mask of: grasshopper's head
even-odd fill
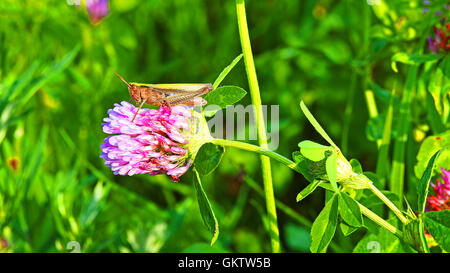
[[[142,98],[141,95],[141,91],[139,87],[137,85],[133,84],[129,84],[128,86],[128,90],[130,95],[133,100],[137,102],[141,102]]]
[[[121,80],[128,86],[128,90],[130,95],[134,101],[139,102],[141,102],[141,97],[140,90],[138,86],[134,84],[131,84],[124,80],[119,74],[114,71],[113,71],[119,78]]]

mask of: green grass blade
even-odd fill
[[[398,136],[395,142],[390,186],[391,191],[398,195],[399,199],[403,201],[405,162],[405,151],[408,138],[408,131],[410,127],[410,110],[412,98],[415,87],[418,70],[418,65],[413,65],[409,70],[403,94],[400,110],[400,116],[398,125]],[[402,202],[400,201],[397,206],[402,207]]]

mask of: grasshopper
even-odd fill
[[[133,122],[137,114],[145,103],[158,106],[173,105],[185,105],[189,106],[200,105],[202,106],[207,104],[207,101],[200,97],[214,89],[212,84],[151,84],[129,83],[122,78],[118,73],[114,72],[128,87],[128,90],[132,100],[140,104],[131,122]]]

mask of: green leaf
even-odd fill
[[[418,198],[418,208],[419,214],[423,214],[425,210],[426,200],[428,193],[430,181],[432,174],[432,173],[436,159],[439,155],[440,151],[437,151],[431,158],[428,162],[427,168],[425,170],[417,186]]]
[[[433,72],[430,77],[430,81],[428,85],[428,91],[432,96],[434,103],[435,108],[439,115],[443,115],[445,104],[444,106],[444,102],[447,96],[448,92],[450,92],[450,82],[449,78],[450,68],[450,57],[445,57],[443,61],[439,64]]]
[[[450,210],[443,210],[441,211],[433,211],[425,213],[423,219],[426,227],[429,232],[438,243],[441,248],[447,252],[450,252]]]
[[[316,130],[329,144],[336,148],[338,148],[337,146],[326,133],[325,131],[314,117],[306,106],[302,100],[300,103],[300,105],[301,109],[305,115],[306,117]]]
[[[196,179],[194,179],[194,184],[197,195],[198,203],[202,218],[207,228],[213,235],[211,241],[211,245],[213,245],[217,239],[219,235],[219,225],[207,196],[202,186],[200,176],[196,169],[194,169],[194,174],[195,172]]]
[[[437,60],[443,57],[443,55],[437,54],[414,54],[400,53],[396,53],[391,59],[391,66],[393,70],[393,71],[398,72],[397,68],[396,63],[399,62],[407,64],[418,64],[426,62],[433,61]]]
[[[241,100],[247,93],[244,89],[236,86],[223,86],[213,90],[204,96],[204,98],[208,103],[208,105],[216,105],[220,107],[220,108],[224,108],[229,105],[232,105]],[[210,110],[206,109],[204,112],[204,116],[212,116],[218,109]]]
[[[356,159],[351,159],[350,162],[349,162],[352,167],[352,170],[353,172],[362,174],[363,172],[362,166],[361,166],[360,162]]]
[[[353,250],[354,253],[416,253],[417,251],[399,239],[394,235],[385,229],[375,225],[380,228],[378,228],[369,233],[360,240],[357,244]],[[398,220],[395,218],[388,220],[389,223],[397,227],[398,225]]]
[[[310,194],[324,181],[320,180],[315,180],[311,183],[307,185],[309,186],[306,187],[297,195],[296,200],[298,202],[302,200]]]
[[[369,191],[368,196],[364,196],[361,200],[360,203],[369,208],[374,208],[375,206],[382,205],[384,204],[382,200],[371,192],[370,193]],[[399,198],[395,193],[388,191],[381,191],[389,200],[396,203],[401,200]]]
[[[309,140],[306,140],[301,142],[297,145],[300,147],[300,151],[304,157],[305,156],[308,159],[314,161],[319,161],[324,159],[325,157],[325,151],[328,151],[332,149],[331,147],[322,145]]]
[[[304,157],[299,151],[296,151],[292,153],[292,159],[293,157],[295,164],[296,162],[296,167],[295,167],[308,181],[312,183],[314,181],[314,177],[311,171],[311,164],[312,162]]]
[[[325,252],[335,233],[336,228],[337,224],[338,210],[338,199],[335,194],[327,203],[314,222],[311,229],[311,234],[312,242],[310,248],[311,252],[315,253],[320,252]]]
[[[243,56],[243,54],[240,54],[232,61],[230,65],[229,65],[223,70],[215,81],[213,85],[213,88],[216,89],[220,84],[223,80],[229,73],[234,67],[241,59]]]
[[[380,114],[376,116],[369,118],[366,124],[365,132],[367,137],[370,141],[379,141],[383,139],[385,127],[386,122],[389,122],[390,126],[389,130],[386,134],[386,138],[395,138],[397,134],[397,130],[396,126],[398,122],[397,117],[393,116],[387,116],[384,114]]]
[[[387,104],[391,104],[391,102],[395,109],[396,108],[400,107],[401,102],[398,96],[391,92],[382,88],[373,82],[370,82],[370,86],[371,88],[374,92],[375,96]]]
[[[363,220],[361,212],[359,207],[355,200],[354,200],[349,196],[345,193],[339,193],[339,213],[341,217],[344,221],[347,224],[354,227],[361,227],[363,224]]]
[[[445,169],[450,169],[450,129],[442,134],[430,136],[427,137],[422,143],[416,157],[417,159],[417,163],[414,169],[415,174],[417,178],[421,178],[424,172],[427,167],[429,161],[434,154],[439,150],[441,150],[439,157],[436,160],[435,165]]]
[[[337,154],[338,153],[334,152],[327,158],[326,163],[326,172],[330,182],[336,192],[338,190],[337,183]]]
[[[200,175],[204,176],[210,174],[213,170],[217,168],[222,158],[224,151],[224,147],[220,146],[210,143],[204,143],[200,148],[195,158],[194,163],[195,167]]]
[[[347,223],[342,222],[341,221],[339,225],[341,230],[341,232],[345,235],[343,236],[348,236],[357,230],[358,230],[358,228],[345,224]]]

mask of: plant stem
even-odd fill
[[[278,209],[282,212],[283,212],[294,220],[301,225],[305,227],[310,228],[312,227],[312,222],[308,219],[301,215],[297,212],[282,202],[278,200],[276,200],[276,205]],[[259,195],[264,196],[264,192],[262,188],[250,177],[246,176],[245,178],[245,182],[259,194]],[[344,250],[334,242],[330,242],[330,248],[335,252],[343,252],[346,250]]]
[[[291,160],[277,153],[260,147],[255,145],[237,141],[220,139],[213,139],[212,142],[213,143],[217,145],[233,147],[248,151],[255,152],[260,154],[271,158],[275,160],[296,171],[296,163]]]
[[[277,200],[277,201],[276,205],[279,210],[283,212],[301,225],[306,227],[311,228],[312,224],[312,222],[308,219],[292,209],[281,201]],[[256,191],[259,195],[264,196],[264,192],[262,188],[260,187],[256,181],[255,181],[250,177],[246,176],[244,180],[252,189]]]
[[[404,225],[408,224],[409,221],[408,220],[398,208],[380,191],[372,184],[371,185],[370,190],[387,205],[392,211],[400,220]]]
[[[236,4],[237,16],[240,38],[249,85],[251,98],[254,109],[255,118],[258,131],[258,140],[261,147],[265,149],[267,148],[267,140],[265,124],[263,118],[260,93],[256,73],[248,30],[244,0],[236,0]],[[270,236],[271,238],[272,252],[280,252],[280,243],[275,201],[272,180],[270,160],[267,156],[261,156],[262,177],[263,177],[266,206],[269,220]]]
[[[296,171],[297,171],[295,162],[275,152],[269,150],[263,149],[258,146],[242,142],[220,139],[213,139],[212,142],[217,145],[232,147],[240,149],[258,153],[267,156],[271,158]],[[367,208],[358,202],[358,204],[362,213],[367,217],[379,225],[395,235],[401,239],[403,239],[403,233],[399,230]],[[405,226],[408,222],[407,219],[399,209],[380,191],[371,183],[370,190],[387,205],[400,220]],[[282,209],[283,211],[286,209]]]
[[[212,142],[217,145],[233,147],[249,151],[258,153],[269,157],[298,172],[295,162],[275,152],[269,150],[263,149],[261,147],[247,143],[229,140],[219,139],[213,139]],[[371,185],[370,190],[387,205],[400,220],[405,226],[408,222],[407,219],[399,209],[380,191],[371,183],[369,184]]]
[[[360,208],[362,214],[363,214],[368,218],[374,222],[387,230],[396,236],[400,239],[403,240],[403,233],[395,227],[377,215],[369,209],[358,202],[357,202]]]

